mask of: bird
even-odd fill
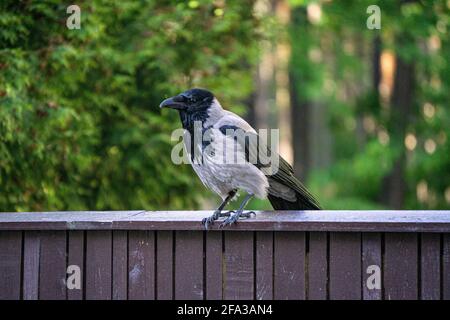
[[[246,204],[254,197],[261,199],[268,199],[275,210],[320,210],[321,208],[317,200],[295,176],[292,166],[275,151],[270,149],[267,144],[247,122],[239,116],[232,112],[224,109],[212,92],[201,88],[193,88],[162,101],[159,105],[160,109],[167,108],[178,111],[183,131],[183,137],[184,149],[191,165],[204,185],[222,198],[222,202],[212,215],[203,219],[202,223],[206,229],[220,218],[224,218],[220,226],[221,228],[234,224],[241,218],[250,218],[254,211],[245,211]],[[224,211],[226,205],[242,191],[246,194],[242,202],[237,210]],[[195,134],[203,136],[196,139]]]

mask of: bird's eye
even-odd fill
[[[193,98],[189,96],[183,96],[185,95],[181,96],[184,98],[185,102],[189,103],[193,103],[195,102],[195,98],[194,100]]]

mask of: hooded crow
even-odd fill
[[[184,131],[184,147],[193,168],[205,186],[220,196],[223,201],[210,217],[205,218],[202,222],[206,228],[220,217],[228,217],[222,222],[221,227],[233,224],[241,217],[250,217],[251,212],[244,212],[245,206],[253,196],[262,199],[267,198],[275,210],[320,210],[319,204],[298,179],[294,176],[292,167],[280,156],[268,147],[266,143],[246,121],[234,113],[224,110],[219,102],[209,90],[194,88],[165,100],[160,104],[160,108],[170,108],[178,111]],[[247,194],[237,210],[224,212],[225,205],[237,195],[238,189],[243,191]]]

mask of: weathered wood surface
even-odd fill
[[[173,264],[174,258],[173,254],[174,246],[173,231],[157,231],[156,244],[156,261],[156,298],[159,300],[169,300],[173,299]]]
[[[305,299],[306,295],[305,266],[306,249],[305,246],[305,232],[274,232],[274,299],[281,300],[301,300]]]
[[[205,289],[206,290],[205,295],[206,299],[215,300],[219,300],[223,298],[223,292],[222,288],[223,284],[223,240],[223,234],[220,232],[208,232],[205,236],[205,246],[206,244],[205,253],[205,271],[206,275],[205,280],[206,280]]]
[[[362,233],[362,270],[363,292],[363,300],[382,300],[382,279],[380,279],[381,288],[374,287],[376,284],[372,277],[374,273],[378,271],[377,266],[381,269],[383,256],[382,251],[382,234],[378,233]],[[439,236],[439,234],[429,234],[431,235],[435,235]]]
[[[440,253],[441,247],[440,242],[442,237],[438,234],[431,233],[429,234],[421,234],[420,264],[421,276],[420,274],[421,284],[421,299],[426,300],[436,300],[440,298],[440,288],[441,276],[440,272],[441,264],[441,258]]]
[[[224,237],[224,266],[225,270],[224,275],[224,299],[230,300],[245,299],[253,299],[254,295],[254,252],[253,248],[254,244],[254,233],[250,232],[225,232]]]
[[[23,300],[37,300],[39,296],[39,279],[40,245],[40,231],[29,231],[24,233],[24,242],[23,263],[24,267],[23,274]]]
[[[177,299],[202,300],[204,295],[203,276],[204,269],[203,260],[204,244],[203,233],[191,231],[177,231],[175,235],[176,240],[175,245],[175,261],[174,265],[175,271],[175,287],[174,292],[176,300]]]
[[[255,268],[256,274],[256,299],[261,300],[266,300],[273,299],[273,272],[274,268],[273,261],[273,251],[274,247],[273,243],[274,237],[273,232],[265,231],[261,232],[256,232],[256,247],[255,251],[256,257],[256,264]]]
[[[66,270],[67,266],[66,262],[67,258],[67,242],[66,231],[49,231],[40,233],[40,259],[39,276],[39,299],[44,300],[66,300]]]
[[[20,232],[8,231],[0,233],[0,300],[14,300],[20,298],[21,284],[21,260],[22,236]]]
[[[138,231],[129,232],[128,239],[128,298],[132,300],[142,300],[155,299],[155,267],[156,263],[155,254],[155,235],[153,231]]]
[[[362,286],[361,281],[361,237],[360,233],[330,233],[330,255],[329,259],[330,277],[330,286],[329,284],[330,299],[335,300],[361,300],[361,290]]]
[[[450,211],[261,211],[250,219],[244,219],[235,224],[226,230],[271,231],[325,231],[348,232],[450,232]],[[111,212],[44,212],[0,213],[0,230],[204,230],[200,222],[203,218],[210,215],[210,211],[115,211]],[[219,226],[219,222],[210,227],[217,230]]]
[[[83,275],[85,271],[84,268],[84,260],[85,262],[84,256],[85,252],[84,251],[84,231],[73,231],[68,234],[68,253],[67,251],[68,259],[68,266],[73,265],[77,265],[80,269],[81,275]],[[74,288],[67,291],[67,298],[70,300],[83,300],[83,290]]]
[[[308,268],[308,289],[307,291],[309,300],[327,300],[329,291],[328,284],[329,268],[328,261],[328,234],[325,232],[311,232],[309,235]]]
[[[88,231],[86,237],[86,257],[85,286],[85,295],[87,300],[109,300],[112,296],[112,272],[112,236],[111,231]]]
[[[417,234],[407,233],[389,233],[385,235],[384,280],[383,278],[385,299],[390,300],[414,300],[418,298],[418,243]]]
[[[141,220],[148,228],[137,228],[136,224],[140,221],[142,212],[137,211],[133,213],[95,213],[102,223],[107,216],[115,218],[98,230],[92,227],[92,221],[81,220],[82,212],[74,225],[72,218],[53,218],[64,213],[48,213],[43,230],[30,228],[22,217],[13,231],[0,228],[0,299],[65,299],[74,300],[113,299],[117,300],[134,299],[309,299],[313,300],[362,299],[420,299],[425,300],[450,299],[450,232],[436,232],[437,220],[442,230],[444,218],[435,218],[445,213],[432,213],[434,219],[426,219],[426,213],[415,214],[417,222],[404,222],[413,216],[404,213],[403,222],[409,226],[402,231],[397,230],[398,226],[378,225],[365,231],[345,225],[340,229],[330,223],[338,218],[334,215],[316,231],[320,218],[307,222],[308,213],[297,213],[297,223],[291,213],[277,214],[281,222],[272,229],[244,231],[240,228],[208,231],[192,229],[194,218],[174,222],[179,230],[156,229],[162,220]],[[82,288],[67,288],[67,266],[79,266]],[[373,275],[374,266],[379,268],[381,289],[367,287],[367,279]],[[74,230],[60,229],[50,224],[53,220],[78,226]],[[265,212],[252,226],[275,224]],[[251,226],[250,221],[240,221],[239,225]],[[427,230],[418,232],[417,223]],[[7,214],[7,224],[11,225],[11,215]],[[387,213],[382,220],[389,225]],[[295,222],[299,227],[297,231],[292,229]],[[195,213],[196,217],[205,213]]]
[[[128,236],[127,231],[117,230],[113,232],[113,242],[112,253],[113,257],[112,262],[112,300],[123,300],[128,298]]]

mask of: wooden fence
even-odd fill
[[[450,299],[450,211],[382,211],[258,212],[255,218],[241,221],[234,226],[219,231],[217,224],[209,231],[204,231],[199,221],[212,212],[173,212],[126,211],[122,212],[78,212],[0,213],[0,299],[428,299]],[[74,273],[68,272],[68,266],[79,266],[81,279],[80,288],[67,289],[66,278]],[[377,289],[377,280],[382,283]]]

